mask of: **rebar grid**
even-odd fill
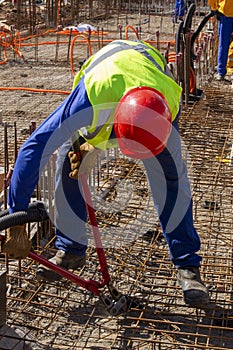
[[[103,21],[107,23],[111,22],[113,16],[117,18],[117,24],[119,23],[120,17],[124,16],[127,22],[133,12],[137,14],[139,25],[144,24],[143,17],[146,15],[149,19],[146,23],[150,27],[150,15],[157,14],[161,16],[171,16],[174,10],[175,0],[169,0],[143,1],[145,2],[135,1],[133,3],[125,1],[98,1],[98,3],[91,1],[88,4],[82,1],[77,4],[69,1],[53,3],[45,1],[41,1],[40,3],[27,3],[27,1],[21,0],[19,3],[12,2],[12,4],[7,2],[3,3],[0,15],[4,15],[3,18],[8,26],[15,25],[13,26],[20,30],[27,30],[31,33],[37,32],[39,28],[47,28],[70,25],[70,24],[75,25],[88,19],[93,24],[97,25]],[[210,9],[206,0],[196,0],[197,10],[198,15],[205,13]]]
[[[55,284],[41,284],[35,280],[36,263],[28,259],[18,262],[1,260],[1,268],[6,265],[8,274],[7,311],[7,325],[18,328],[22,333],[11,335],[5,333],[6,340],[15,341],[11,349],[63,349],[138,349],[142,350],[189,349],[232,349],[232,251],[232,168],[229,163],[232,143],[232,90],[226,87],[220,88],[212,83],[211,87],[205,87],[205,99],[183,110],[180,120],[180,129],[192,187],[195,225],[201,237],[202,242],[201,251],[203,262],[201,271],[204,280],[209,286],[212,303],[207,310],[196,310],[185,306],[180,288],[176,286],[176,272],[170,261],[165,241],[161,233],[150,192],[148,188],[143,168],[140,163],[135,163],[120,157],[118,153],[110,153],[106,159],[99,164],[100,177],[96,175],[89,181],[112,280],[121,292],[128,295],[140,305],[117,317],[110,316],[98,298],[82,288],[63,279]],[[29,132],[28,123],[29,116],[38,123],[63,100],[64,96],[44,94],[40,101],[31,93],[23,92],[19,95],[12,92],[6,92],[7,112],[3,111],[5,118],[9,115],[8,126],[13,131],[12,122],[25,121],[25,130],[18,130],[18,147]],[[58,88],[62,90],[70,89],[72,85],[72,78],[69,67],[58,67],[60,63],[49,67],[50,76],[43,77],[49,65],[48,60],[54,58],[56,52],[47,52],[44,48],[36,53],[34,48],[27,51],[29,58],[37,54],[43,66],[33,65],[33,75],[29,63],[21,63],[25,71],[20,75],[15,75],[16,85],[43,88]],[[74,272],[85,278],[99,279],[98,262],[89,227],[89,239],[88,260],[84,269]],[[37,236],[35,244],[36,251],[48,257],[54,254],[53,241],[48,232],[45,246]],[[67,49],[60,45],[58,60],[66,60]],[[13,85],[8,78],[9,72],[7,66],[2,73],[6,84]],[[9,146],[14,146],[13,132],[9,133]],[[35,86],[35,75],[40,76],[40,84]],[[10,160],[14,160],[14,152],[10,151]],[[77,58],[81,54],[77,47]],[[203,75],[200,80],[205,83]]]
[[[102,177],[92,187],[96,194],[100,192],[106,203],[112,204],[119,193],[125,192],[112,179],[127,179],[126,186],[134,185],[133,195],[125,208],[118,214],[107,215],[97,206],[101,204],[96,200],[98,221],[105,246],[107,259],[112,280],[122,293],[128,295],[140,305],[117,317],[109,315],[97,297],[77,286],[63,279],[55,284],[40,284],[35,279],[36,264],[28,259],[18,263],[14,261],[8,261],[8,313],[7,317],[9,326],[16,326],[23,331],[25,343],[33,349],[180,349],[232,349],[233,336],[232,293],[232,168],[230,164],[230,153],[232,142],[232,93],[229,87],[221,89],[213,85],[205,90],[205,99],[183,111],[180,121],[180,128],[192,186],[194,206],[194,220],[202,241],[201,253],[203,257],[202,272],[204,280],[209,286],[212,303],[205,311],[185,307],[181,291],[176,284],[176,272],[169,259],[166,245],[160,229],[142,168],[139,164],[120,158],[118,154],[113,154],[107,165],[104,161],[100,166]],[[80,271],[75,272],[86,278],[99,279],[98,262],[94,247],[90,240],[87,265]],[[48,256],[54,253],[52,243],[45,247],[43,253]],[[108,235],[113,239],[115,233],[117,237],[114,247],[109,247]],[[147,220],[140,221],[140,214],[148,212]],[[137,231],[137,235],[129,236],[132,230]],[[141,200],[135,206],[134,199]]]

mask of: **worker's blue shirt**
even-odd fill
[[[10,207],[10,213],[22,210],[27,210],[30,198],[38,182],[40,174],[53,152],[57,149],[73,135],[79,129],[92,123],[92,108],[86,93],[83,78],[76,87],[60,106],[37,128],[21,147],[14,169],[9,189],[8,198],[8,203]]]

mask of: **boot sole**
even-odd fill
[[[36,275],[36,279],[40,282],[53,282],[58,281],[62,279],[62,276],[61,276],[55,272],[51,270],[48,270],[41,268],[37,270]]]
[[[37,271],[36,274],[36,279],[41,282],[51,282],[58,281],[62,279],[62,276],[58,274],[54,271],[50,269],[46,269],[44,266],[40,266]],[[65,269],[70,270],[80,269],[81,268],[85,266],[85,261],[84,259],[81,263],[81,260],[79,266],[69,266],[69,268],[64,267]]]
[[[200,300],[193,300],[193,299],[188,297],[184,295],[184,301],[187,306],[197,308],[201,308],[208,305],[210,301],[209,297],[204,293],[203,294],[200,298]]]

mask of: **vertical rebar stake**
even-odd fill
[[[0,311],[0,327],[4,326],[6,322],[6,286],[6,270],[2,270],[1,272],[0,270],[0,306],[1,304]]]

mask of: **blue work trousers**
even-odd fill
[[[192,208],[192,197],[185,163],[182,159],[181,152],[181,142],[178,127],[177,119],[173,124],[173,128],[166,149],[157,156],[143,161],[152,193],[155,207],[158,214],[161,226],[168,245],[171,259],[176,267],[193,266],[200,266],[201,257],[197,253],[200,248],[200,240],[193,223]],[[55,191],[56,213],[56,217],[55,221],[57,238],[56,243],[56,248],[79,255],[84,255],[88,243],[85,224],[87,219],[86,207],[78,181],[69,178],[70,165],[67,153],[72,145],[68,141],[61,149],[57,165],[56,187]]]
[[[186,7],[185,1],[183,0],[176,0],[174,9],[174,13],[176,17],[183,17],[185,13]]]
[[[227,66],[228,54],[231,41],[231,36],[233,32],[233,17],[227,17],[222,14],[219,16],[218,33],[219,37],[218,56],[218,68],[217,68],[219,76],[225,76],[227,72]]]

